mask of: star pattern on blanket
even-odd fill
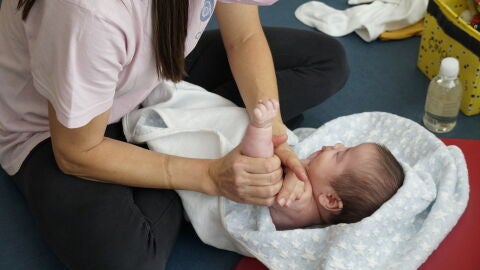
[[[302,159],[324,145],[332,145],[340,140],[349,147],[367,141],[384,143],[401,162],[407,176],[403,187],[373,215],[355,224],[340,224],[318,229],[298,229],[290,231],[276,231],[270,219],[253,215],[267,212],[258,211],[257,207],[249,207],[225,200],[225,208],[229,214],[224,218],[229,232],[247,247],[250,253],[273,269],[417,269],[452,228],[465,208],[468,195],[467,173],[463,157],[458,149],[447,147],[422,127],[410,120],[384,113],[365,113],[348,117],[343,117],[327,123],[309,135],[305,129],[300,132],[305,139],[293,148]],[[401,139],[394,143],[391,140],[392,136]],[[242,225],[242,215],[248,217]],[[262,222],[252,222],[252,218],[258,220]],[[244,209],[249,209],[249,214]]]
[[[394,196],[372,215],[355,224],[338,224],[333,226],[283,231],[276,231],[267,208],[241,204],[221,198],[215,198],[205,195],[208,214],[216,214],[211,223],[205,222],[205,212],[199,211],[198,204],[187,204],[184,199],[203,198],[197,195],[187,198],[195,192],[178,191],[187,213],[200,237],[209,244],[258,258],[270,269],[395,269],[402,270],[417,269],[451,230],[464,210],[468,200],[468,175],[464,158],[460,150],[453,146],[446,146],[434,135],[415,122],[392,114],[377,112],[368,112],[337,118],[317,129],[307,128],[298,129],[289,135],[289,141],[300,158],[305,158],[313,152],[325,145],[332,145],[339,141],[350,147],[363,142],[375,142],[385,144],[400,161],[406,172],[405,183]],[[171,94],[167,99],[154,102],[155,98],[147,98],[143,108],[122,119],[128,142],[145,143],[153,150],[173,154],[189,155],[192,147],[177,149],[170,148],[171,144],[167,143],[172,134],[191,135],[191,129],[201,127],[203,132],[208,130],[215,138],[210,144],[212,158],[223,152],[215,150],[218,143],[227,152],[242,139],[242,132],[235,132],[231,125],[222,126],[217,123],[230,123],[230,121],[218,121],[220,116],[235,119],[235,128],[247,127],[248,121],[246,110],[236,107],[233,103],[202,89],[180,83],[175,86],[166,82],[153,93]],[[209,108],[200,115],[197,109]],[[199,104],[192,96],[203,98]],[[172,110],[174,104],[181,105],[178,109]],[[202,228],[199,224],[210,225]],[[219,211],[213,211],[217,205]],[[222,219],[218,225],[218,218]]]

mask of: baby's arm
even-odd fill
[[[242,141],[241,152],[247,156],[260,158],[265,157],[272,157],[274,153],[274,149],[272,139],[272,124],[275,117],[279,110],[279,104],[277,100],[267,99],[269,100],[260,100],[253,111],[250,116],[250,123],[247,129],[244,137]]]

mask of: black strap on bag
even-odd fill
[[[435,18],[436,18],[438,24],[443,30],[449,36],[457,41],[461,44],[466,48],[479,57],[480,57],[480,42],[461,29],[456,26],[445,14],[444,15],[436,2],[432,0],[430,0],[428,5],[427,12]],[[451,19],[456,19],[455,17]]]

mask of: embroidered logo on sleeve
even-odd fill
[[[204,3],[204,5],[201,11],[200,18],[200,19],[202,22],[207,20],[210,18],[214,11],[215,4],[215,0],[205,0]]]

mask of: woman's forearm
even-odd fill
[[[53,105],[49,105],[50,130],[53,150],[57,164],[64,173],[92,180],[139,187],[152,188],[185,189],[197,191],[209,194],[217,194],[208,170],[213,160],[191,159],[171,156],[155,152],[124,142],[108,138],[104,136],[106,126],[110,114],[109,110],[94,118],[84,126],[76,128],[68,128],[58,121]]]
[[[272,55],[259,18],[258,7],[249,5],[239,4],[232,4],[218,3],[215,12],[227,54],[232,73],[248,112],[251,112],[259,99],[269,99],[279,100],[278,90],[275,70]],[[277,135],[281,134],[285,134],[285,128],[279,112],[273,124],[273,134]]]
[[[214,195],[216,193],[208,174],[208,170],[211,160],[201,159],[192,159],[172,156],[155,152],[127,143],[108,138],[104,138],[102,142],[87,151],[76,154],[75,160],[66,163],[63,167],[64,172],[70,174],[86,179],[104,182],[114,183],[123,185],[150,188],[181,189],[192,190]]]
[[[250,36],[245,40],[239,41],[236,44],[226,47],[228,57],[232,72],[246,106],[249,111],[253,109],[259,99],[263,99],[270,98],[278,100],[278,91],[273,62],[269,48],[263,33],[257,33]]]
[[[109,110],[93,118],[89,123],[77,128],[68,128],[59,122],[53,106],[49,105],[50,130],[54,155],[59,168],[65,173],[92,180],[139,187],[191,190],[201,192],[206,194],[224,196],[230,199],[242,202],[263,205],[271,205],[281,185],[282,172],[279,159],[275,157],[258,159],[242,156],[238,147],[219,159],[195,159],[172,156],[155,152],[124,142],[104,137],[106,124],[109,118]]]
[[[273,61],[269,47],[263,31],[250,36],[246,39],[238,42],[234,45],[226,46],[227,53],[232,72],[247,110],[251,112],[259,100],[271,98],[277,100],[279,99],[277,83]],[[273,124],[273,134],[285,134],[285,128],[279,112]]]

